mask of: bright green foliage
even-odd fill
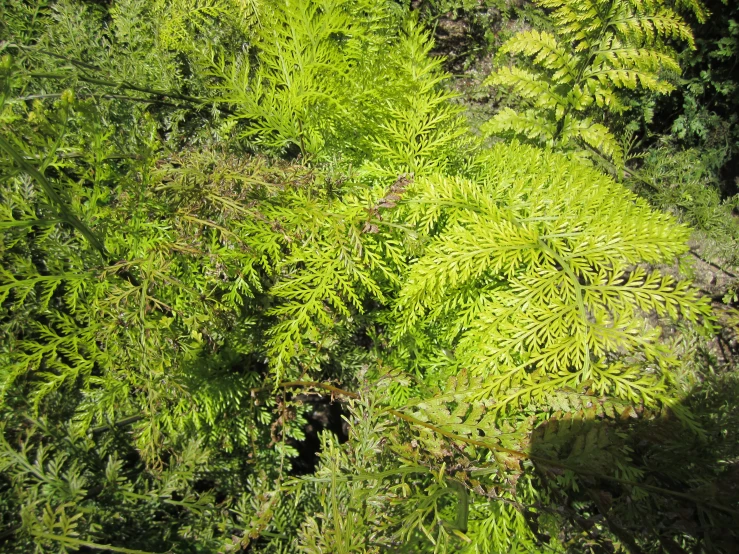
[[[440,61],[428,59],[430,47],[427,33],[410,21],[402,21],[396,4],[363,0],[328,0],[324,2],[277,2],[270,13],[271,24],[258,27],[255,46],[260,52],[259,65],[253,69],[247,52],[231,61],[223,52],[214,57],[209,73],[217,78],[222,100],[233,106],[234,114],[228,124],[235,127],[238,136],[254,146],[272,152],[299,154],[315,162],[326,162],[340,156],[344,163],[360,164],[379,155],[384,176],[392,178],[402,171],[418,172],[456,146],[465,128],[456,116],[460,110],[449,104],[450,95],[438,86],[446,77],[439,71]]]
[[[319,154],[323,148],[324,136],[334,133],[337,123],[347,121],[342,107],[349,105],[344,94],[362,50],[374,46],[367,43],[369,27],[377,23],[374,17],[360,18],[353,13],[365,7],[353,1],[323,2],[277,2],[269,9],[270,23],[258,29],[255,46],[260,50],[260,63],[254,71],[247,52],[233,60],[227,60],[225,52],[215,54],[211,73],[222,82],[223,99],[236,106],[235,122],[243,119],[249,123],[241,136],[253,143],[277,151],[298,147],[303,156]]]
[[[292,225],[294,229],[288,249],[289,253],[275,269],[283,276],[270,290],[279,304],[268,310],[267,315],[277,318],[278,322],[269,331],[268,352],[278,380],[282,378],[286,367],[297,354],[300,359],[308,359],[300,346],[305,339],[321,345],[338,321],[352,321],[353,314],[363,314],[363,299],[373,298],[381,302],[387,302],[383,289],[394,288],[398,283],[397,270],[404,262],[400,246],[386,230],[381,230],[366,207],[373,199],[347,196],[329,212],[330,204],[301,197],[300,202],[280,212],[279,226]],[[310,369],[300,364],[303,371]]]
[[[660,316],[696,318],[709,312],[707,307],[687,285],[655,270],[647,271],[634,263],[668,263],[684,251],[688,232],[624,191],[609,179],[572,161],[515,144],[496,148],[479,158],[473,179],[440,177],[418,180],[411,219],[434,231],[434,237],[410,271],[397,303],[397,338],[423,330],[454,351],[453,367],[465,367],[485,381],[479,393],[495,394],[501,406],[513,399],[546,401],[553,387],[576,387],[587,381],[596,392],[650,403],[662,388],[660,371],[644,372],[644,364],[663,369],[675,362],[657,343],[659,328],[650,329],[640,314],[654,311]],[[630,357],[639,352],[642,362],[613,363],[614,354]]]
[[[622,90],[643,90],[663,94],[672,91],[674,86],[664,78],[680,71],[675,52],[671,48],[672,42],[684,42],[693,47],[693,38],[689,27],[668,2],[618,0],[600,1],[538,0],[537,5],[551,11],[552,31],[532,29],[518,33],[501,47],[500,54],[524,57],[527,63],[500,68],[489,77],[487,83],[510,90],[514,95],[521,109],[504,108],[483,128],[486,133],[496,135],[516,135],[540,144],[552,145],[565,150],[591,150],[619,163],[622,158],[622,152],[618,141],[609,127],[607,113],[622,114],[629,106],[621,94]],[[702,18],[703,12],[700,4],[693,2],[687,7]]]
[[[121,0],[108,8],[65,2],[15,5],[3,28],[0,111],[0,330],[0,515],[9,552],[64,552],[86,549],[126,552],[513,552],[585,550],[595,538],[575,532],[569,522],[588,521],[604,549],[655,543],[640,526],[654,495],[680,499],[692,507],[718,501],[715,520],[723,525],[723,501],[690,489],[686,476],[647,471],[626,436],[632,414],[651,422],[667,407],[699,437],[705,421],[682,405],[677,345],[660,338],[665,322],[707,323],[709,305],[666,267],[686,251],[687,229],[649,207],[614,181],[559,154],[512,142],[484,151],[469,133],[425,32],[405,7],[379,0],[290,0],[252,3]],[[314,393],[351,398],[348,443],[320,433],[320,463],[314,473],[303,452]],[[659,514],[651,520],[669,540],[698,545],[698,533],[671,525]],[[577,496],[585,482],[590,490],[610,484],[613,509]],[[609,519],[614,513],[635,531],[630,539]]]

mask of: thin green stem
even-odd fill
[[[83,547],[106,551],[122,553],[123,554],[154,554],[150,552],[127,548],[101,544],[65,536],[49,534],[50,533],[35,532],[34,535],[39,538],[60,542],[66,545],[76,547]]]
[[[143,98],[119,94],[85,94],[77,96],[80,98],[91,98],[114,99],[118,99],[152,104],[153,103],[171,106],[172,107],[181,107],[179,105],[159,99]],[[13,98],[11,103],[40,99],[38,100],[48,99],[61,98],[64,93],[50,93],[46,94],[34,94],[21,97]]]
[[[71,79],[75,79],[92,84],[104,86],[108,86],[124,90],[130,90],[158,96],[173,98],[201,105],[207,103],[208,99],[199,98],[168,91],[153,89],[136,85],[123,81],[114,81],[96,78],[73,73],[51,73],[33,72],[28,75],[34,78],[58,80]]]

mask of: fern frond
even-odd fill
[[[491,202],[475,204],[473,196],[437,197],[441,205],[448,204],[448,220],[410,272],[396,304],[396,342],[413,329],[457,330],[448,339],[455,349],[456,363],[489,380],[491,389],[499,392],[521,389],[512,398],[544,397],[554,382],[569,386],[591,378],[615,352],[640,353],[650,359],[669,358],[656,344],[659,332],[647,329],[637,313],[650,312],[692,320],[708,315],[708,307],[686,283],[676,283],[658,273],[628,272],[633,263],[667,261],[685,250],[680,241],[686,231],[617,189],[617,185],[572,161],[565,172],[547,174],[556,158],[518,145],[509,148],[497,147],[486,160],[483,185],[493,198],[505,197],[503,208]],[[660,382],[649,377],[643,387],[644,400],[653,399]],[[468,283],[485,295],[460,295]],[[474,185],[457,180],[454,187],[462,191]],[[436,195],[444,189],[429,181]]]
[[[691,31],[683,19],[663,0],[652,2],[633,2],[621,0],[606,3],[594,1],[539,0],[537,4],[552,11],[550,16],[554,26],[553,33],[531,30],[518,33],[501,47],[501,53],[526,57],[523,68],[500,67],[487,78],[486,84],[500,86],[514,93],[514,102],[520,105],[526,113],[540,120],[539,128],[555,124],[552,143],[566,151],[577,150],[580,139],[606,157],[620,159],[613,137],[604,126],[605,117],[595,107],[617,113],[625,112],[627,104],[622,101],[619,89],[644,90],[665,94],[673,90],[673,85],[664,79],[664,72],[679,73],[679,65],[670,41],[686,42],[691,49],[695,45]],[[488,133],[515,134],[548,145],[530,118],[515,118],[510,108],[505,107],[487,128]],[[589,121],[594,127],[588,131],[582,126]],[[569,116],[575,116],[576,124],[566,121]]]
[[[566,51],[564,47],[559,44],[554,36],[549,33],[532,30],[517,34],[505,43],[499,52],[507,54],[516,54],[521,53],[533,58],[534,64],[553,71],[552,80],[559,83],[569,83],[577,79],[577,68],[579,60]]]
[[[486,79],[486,84],[510,87],[514,93],[527,100],[535,107],[556,110],[558,117],[562,113],[556,109],[566,104],[564,99],[557,92],[555,83],[532,72],[516,67],[503,68]]]
[[[531,139],[547,144],[552,141],[556,133],[556,126],[554,122],[549,122],[542,120],[534,110],[529,110],[522,113],[517,112],[510,108],[503,108],[500,112],[482,126],[481,130],[488,135],[500,135],[508,133],[519,134]]]
[[[617,36],[628,43],[645,44],[653,44],[659,39],[672,39],[686,42],[691,49],[695,48],[692,32],[688,25],[673,10],[663,8],[652,14],[644,15],[625,9],[619,13],[609,22],[616,31]]]
[[[590,147],[603,154],[617,163],[621,163],[623,159],[623,153],[619,141],[606,126],[588,120],[576,121],[573,119],[571,125],[566,125],[563,136],[581,140]]]

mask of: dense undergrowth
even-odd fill
[[[716,309],[689,279],[690,222],[723,247],[721,263],[733,264],[731,198],[712,181],[735,150],[712,154],[708,177],[696,169],[705,151],[676,139],[658,139],[642,116],[671,87],[683,91],[685,107],[702,92],[676,83],[681,44],[695,43],[686,16],[711,21],[696,3],[610,2],[614,15],[637,23],[600,36],[611,49],[598,49],[590,34],[594,19],[564,17],[585,4],[549,0],[518,7],[524,29],[501,53],[523,53],[541,67],[498,69],[491,83],[513,87],[538,132],[514,132],[510,107],[486,131],[520,136],[490,140],[473,132],[426,29],[431,8],[473,10],[471,3],[412,7],[388,0],[122,0],[114,2],[3,1],[0,28],[1,273],[0,423],[0,543],[5,552],[111,551],[116,552],[730,552],[737,538],[737,376],[732,370],[736,311]],[[342,404],[347,436],[322,432],[318,467],[308,473],[298,459],[316,398]],[[630,156],[619,135],[653,141]],[[521,85],[523,77],[539,84],[539,97]],[[678,126],[698,116],[684,108]],[[574,68],[577,79],[556,80]],[[500,4],[496,16],[515,12]]]

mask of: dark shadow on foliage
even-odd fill
[[[296,476],[313,474],[319,462],[319,455],[321,450],[320,433],[324,431],[328,431],[336,435],[340,444],[345,443],[348,439],[348,428],[344,417],[346,412],[341,402],[335,401],[329,396],[300,395],[295,399],[309,404],[311,408],[305,416],[307,422],[303,429],[305,434],[304,441],[287,441],[298,451],[298,456],[291,461],[292,468],[290,474]]]
[[[730,368],[726,372],[708,377],[675,409],[655,417],[645,411],[628,409],[615,419],[588,418],[583,411],[579,416],[554,418],[536,428],[531,439],[531,457],[546,492],[566,522],[559,537],[571,552],[615,552],[614,542],[621,543],[630,553],[733,553],[739,550],[739,375]],[[685,407],[693,413],[704,433],[695,433],[674,415]]]

